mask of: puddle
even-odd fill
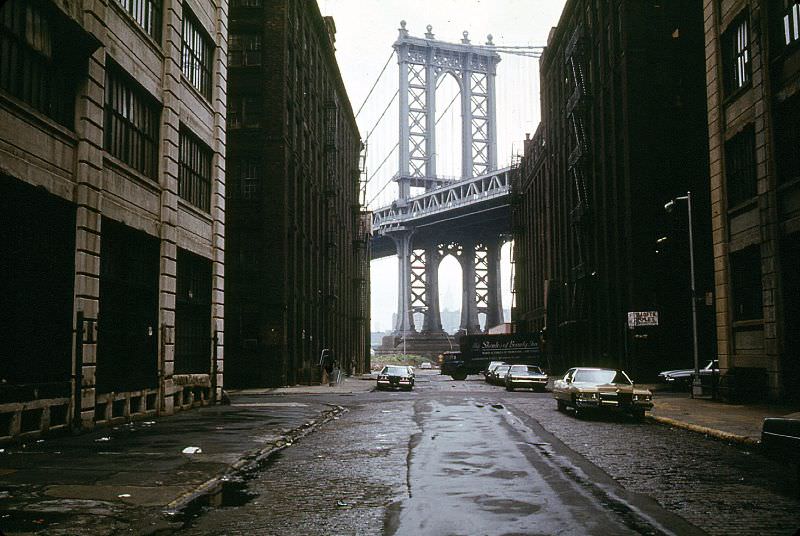
[[[259,497],[258,493],[249,490],[248,483],[259,473],[266,470],[280,459],[280,451],[259,462],[255,467],[230,480],[223,480],[216,488],[192,501],[188,506],[170,516],[170,520],[182,524],[181,530],[191,527],[194,522],[206,512],[215,508],[240,507]]]

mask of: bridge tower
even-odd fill
[[[423,188],[427,193],[454,182],[437,174],[436,149],[436,86],[442,76],[453,75],[459,85],[462,123],[461,142],[462,180],[487,175],[497,170],[495,74],[500,58],[489,35],[485,45],[473,45],[465,31],[459,44],[436,40],[429,24],[424,38],[410,36],[405,21],[401,21],[398,38],[394,43],[399,69],[399,169],[393,180],[398,181],[399,195],[392,207],[400,211],[408,210],[413,188]],[[438,282],[439,262],[450,253],[458,260],[462,269],[462,308],[460,331],[464,333],[480,333],[480,315],[485,315],[486,328],[502,322],[503,316],[500,289],[500,250],[506,235],[495,233],[460,233],[457,226],[434,230],[405,224],[387,233],[395,243],[399,265],[398,307],[393,335],[384,339],[380,352],[402,351],[432,355],[454,346],[453,341],[441,328]],[[419,329],[414,322],[414,315],[421,313],[424,319]]]

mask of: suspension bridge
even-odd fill
[[[438,265],[451,254],[461,265],[462,285],[460,333],[476,333],[503,322],[500,276],[500,251],[511,230],[510,218],[511,166],[498,168],[496,73],[502,54],[538,59],[544,47],[496,45],[490,34],[484,44],[472,44],[467,31],[457,44],[436,39],[429,24],[423,38],[412,36],[402,20],[391,54],[355,115],[361,114],[395,56],[399,70],[398,87],[385,106],[376,108],[377,118],[365,141],[366,148],[379,125],[391,116],[388,111],[397,103],[397,143],[386,152],[373,171],[362,166],[362,196],[372,214],[372,260],[397,254],[399,279],[397,311],[392,335],[384,338],[380,353],[409,352],[432,356],[449,347],[449,337],[442,328],[439,303]],[[449,114],[461,118],[455,142],[461,149],[449,163],[437,140],[437,126]],[[458,86],[442,108],[437,101],[438,90],[448,79]],[[399,165],[396,172],[389,177],[383,168],[395,154]],[[380,185],[375,180],[382,169],[384,178]],[[444,173],[447,167],[457,175]]]

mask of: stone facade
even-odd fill
[[[723,394],[732,398],[797,399],[800,376],[800,297],[800,164],[800,126],[800,5],[795,1],[706,0],[704,7],[711,195],[718,355],[723,378]]]
[[[319,358],[322,348],[331,348],[345,372],[362,372],[368,369],[369,320],[368,245],[369,224],[362,216],[359,195],[360,136],[334,55],[334,21],[321,15],[317,3],[298,0],[236,0],[231,6],[228,148],[228,231],[226,295],[227,368],[226,384],[240,386],[273,386],[320,382]]]
[[[23,53],[16,73],[0,72],[0,198],[6,199],[2,229],[5,259],[15,259],[1,290],[9,298],[9,309],[27,312],[5,323],[2,334],[13,342],[2,347],[2,363],[8,363],[0,390],[0,438],[15,437],[61,427],[106,425],[148,414],[167,414],[215,399],[221,393],[223,365],[226,65],[227,57],[227,2],[223,0],[98,0],[23,2],[13,1],[0,8],[5,49]],[[53,82],[62,66],[67,74],[58,92],[53,91]],[[47,303],[57,304],[50,315],[36,312]],[[52,286],[69,273],[72,285]],[[56,256],[33,253],[42,249]],[[26,233],[27,245],[17,238]]]

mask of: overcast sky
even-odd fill
[[[371,177],[367,198],[372,209],[390,203],[396,196],[396,186],[387,182],[398,170],[397,151],[391,152],[398,140],[398,114],[397,99],[391,100],[398,87],[398,73],[396,59],[389,60],[401,20],[406,20],[410,35],[423,37],[427,26],[432,25],[436,40],[459,42],[463,32],[468,30],[470,40],[476,44],[484,44],[488,34],[492,34],[494,43],[500,45],[544,45],[550,30],[557,22],[565,0],[319,0],[321,14],[334,16],[337,31],[336,40],[337,58],[354,112],[360,108],[373,84],[378,80],[376,87],[357,118],[363,139],[368,138],[368,173]],[[498,157],[500,166],[508,165],[513,154],[521,152],[525,133],[534,133],[539,120],[538,60],[503,55],[497,71]],[[372,262],[372,331],[391,330],[391,319],[397,305],[397,259],[393,257]],[[460,118],[455,105],[446,113],[436,109],[442,120],[437,125],[437,153],[442,164],[458,158],[447,158],[459,148],[448,145],[457,137],[447,133],[460,128]],[[451,258],[440,270],[441,308],[453,310],[460,308],[460,272]],[[510,270],[506,246],[502,286],[504,307],[510,307]],[[437,106],[441,107],[451,100],[437,92]],[[379,76],[388,59],[388,63],[383,76]],[[445,93],[449,90],[444,85],[438,90]]]

